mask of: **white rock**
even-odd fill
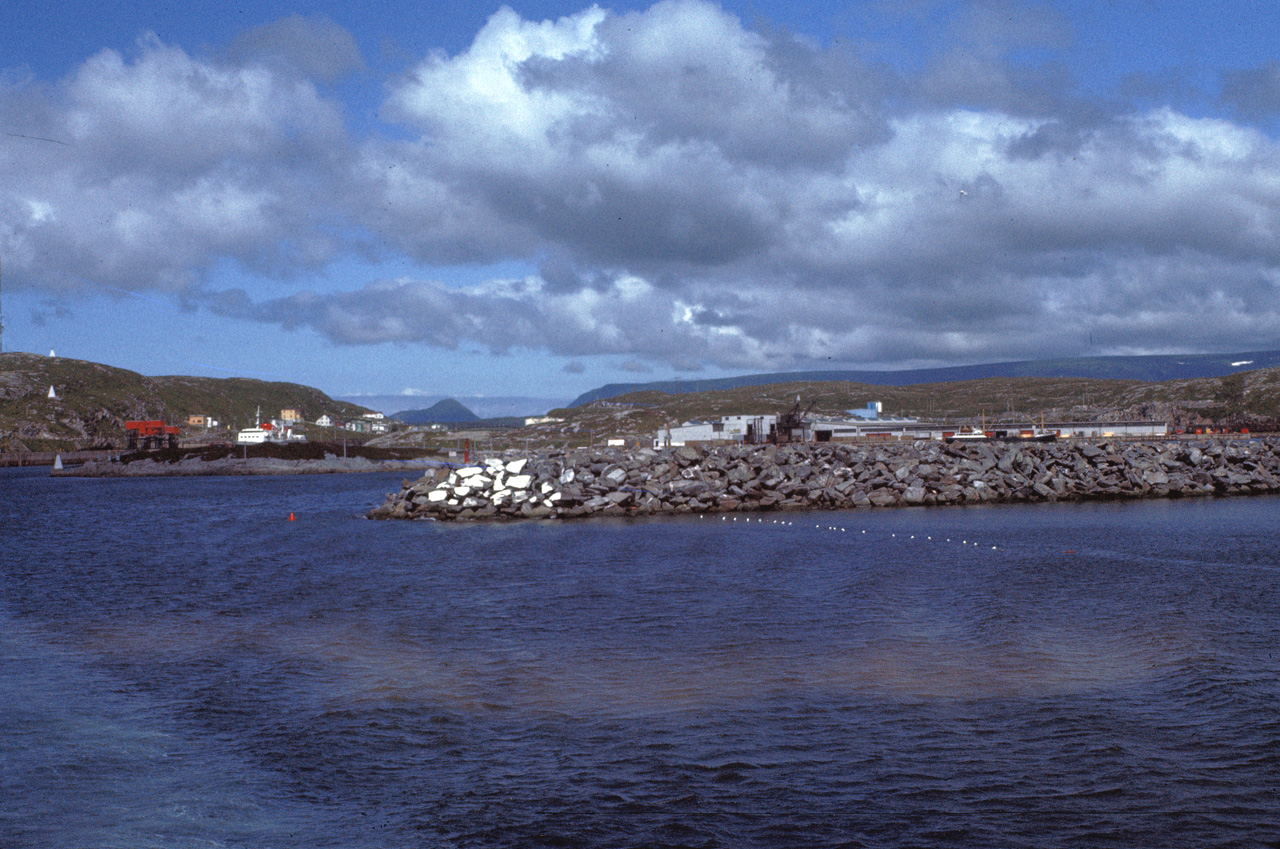
[[[572,468],[567,468],[561,475],[559,479],[561,484],[567,485],[573,482],[575,478],[575,470]]]
[[[484,470],[482,467],[476,466],[470,466],[458,469],[456,473],[459,479],[465,479],[473,476],[481,474]]]
[[[532,483],[532,476],[528,475],[511,475],[506,480],[506,485],[510,488],[520,490],[528,489]]]
[[[427,498],[429,502],[437,503],[446,500],[449,496],[449,492],[445,489],[435,489],[427,493]]]
[[[540,488],[540,492],[545,495],[546,494],[552,492],[555,488],[553,484],[549,482],[544,482]]]
[[[559,501],[562,497],[562,493],[558,492],[553,492],[546,499],[549,504],[553,504]]]
[[[489,469],[494,470],[500,469],[504,467],[504,463],[501,459],[495,458],[487,458],[484,465]]]
[[[459,498],[465,498],[471,495],[472,491],[472,487],[465,485],[454,487],[453,494]]]
[[[512,493],[512,502],[515,504],[520,504],[529,499],[529,494],[524,491],[517,491]]]
[[[508,473],[513,475],[517,475],[521,473],[527,464],[528,460],[524,458],[512,461],[506,464],[505,468]]]

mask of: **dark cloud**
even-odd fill
[[[1262,121],[1273,119],[1280,114],[1280,61],[1272,60],[1258,67],[1224,72],[1221,83],[1221,100],[1247,120]]]
[[[358,45],[350,33],[324,16],[308,17],[295,14],[246,31],[237,37],[229,47],[228,54],[236,63],[257,62],[280,62],[310,77],[330,82],[346,74],[361,70],[365,67]]]
[[[51,319],[70,319],[74,314],[72,310],[65,302],[55,299],[42,299],[39,306],[30,310],[30,319],[33,325],[42,328],[46,326]]]

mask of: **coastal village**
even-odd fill
[[[657,449],[746,445],[998,440],[1147,439],[1272,431],[1280,378],[1272,368],[1197,381],[1167,382],[1007,379],[902,387],[876,387],[844,382],[802,381],[687,394],[643,392],[601,398],[543,414],[497,420],[480,419],[456,401],[440,402],[453,416],[432,417],[432,410],[394,416],[332,399],[311,388],[243,379],[150,378],[102,365],[56,357],[7,353],[0,377],[0,453],[24,463],[50,462],[56,452],[109,452],[312,443],[334,443],[451,459],[474,452],[564,450],[592,447]]]

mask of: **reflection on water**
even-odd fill
[[[460,528],[354,519],[395,482],[378,478],[79,482],[8,473],[0,497],[6,543],[0,555],[0,825],[11,846],[445,846],[1134,845],[1258,845],[1269,839],[1280,724],[1275,651],[1280,605],[1273,591],[1278,549],[1268,529],[1277,500],[834,513],[787,524],[679,520]],[[301,521],[281,521],[281,504]]]
[[[554,654],[529,649],[469,650],[401,635],[385,635],[351,622],[270,624],[172,618],[103,626],[90,624],[73,636],[75,645],[112,663],[147,668],[203,662],[224,654],[258,657],[259,674],[323,681],[326,701],[333,707],[367,706],[379,700],[447,704],[463,711],[502,701],[514,708],[567,712],[613,713],[703,707],[758,698],[856,696],[861,698],[934,699],[1040,698],[1144,684],[1164,670],[1184,667],[1196,653],[1189,634],[1144,634],[1142,640],[1122,641],[1111,635],[1024,627],[1016,637],[983,646],[911,633],[878,634],[873,641],[839,645],[828,651],[822,646],[736,644],[647,657],[613,647],[597,649],[570,641]]]

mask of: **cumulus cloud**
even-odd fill
[[[652,367],[786,368],[825,361],[907,365],[1083,353],[1165,351],[1280,345],[1280,145],[1250,125],[1161,106],[1138,109],[1083,96],[1059,66],[1014,60],[1026,46],[1051,53],[1070,43],[1069,27],[1039,7],[1012,2],[971,3],[953,22],[952,43],[910,72],[869,61],[855,44],[819,45],[781,31],[752,27],[705,0],[665,0],[643,11],[617,15],[595,6],[556,21],[527,21],[507,7],[494,14],[464,52],[432,54],[386,85],[383,117],[396,131],[349,138],[343,108],[314,83],[360,67],[359,50],[331,21],[291,18],[245,34],[222,60],[203,60],[147,37],[132,58],[104,50],[60,83],[23,82],[0,90],[5,118],[24,135],[66,141],[3,146],[0,234],[7,262],[30,285],[65,290],[81,277],[119,286],[178,290],[220,315],[315,331],[339,343],[546,350],[572,360],[608,354],[630,372]],[[272,294],[271,281],[322,267],[338,252],[404,255],[427,266],[520,260],[539,272],[464,287],[422,275],[287,295]],[[1265,66],[1224,76],[1222,99],[1245,117],[1275,112],[1275,68]],[[263,274],[261,291],[208,291],[206,271],[227,258]]]
[[[320,267],[334,255],[339,243],[323,228],[342,216],[335,189],[344,179],[335,164],[346,144],[341,107],[323,98],[311,82],[257,65],[216,65],[193,57],[148,35],[140,40],[132,58],[107,49],[90,58],[68,78],[52,86],[29,81],[0,89],[0,115],[12,134],[0,150],[0,240],[12,281],[58,291],[82,287],[86,280],[124,287],[181,291],[199,287],[205,271],[224,258],[268,274]]]

